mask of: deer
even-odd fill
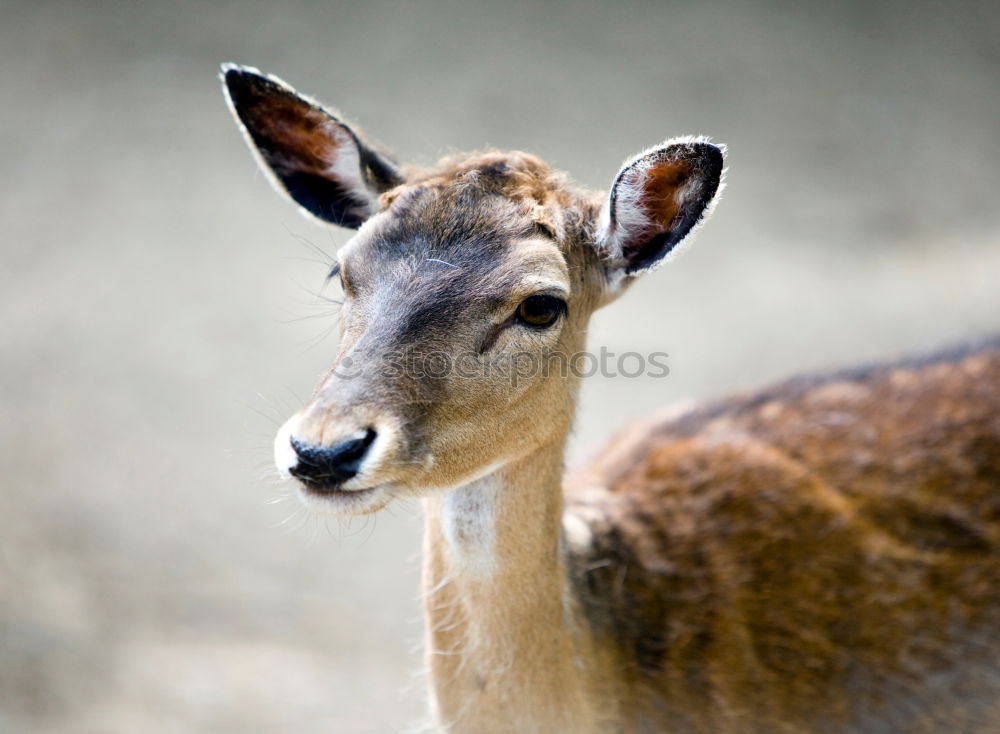
[[[515,369],[520,364],[570,363],[584,348],[588,320],[639,278],[675,257],[709,215],[723,187],[727,150],[704,137],[673,138],[626,161],[606,193],[586,191],[530,153],[490,150],[446,157],[434,166],[405,166],[336,112],[253,67],[224,64],[221,75],[228,106],[261,168],[277,190],[319,221],[354,230],[330,272],[344,292],[336,357],[307,404],[279,428],[274,445],[275,464],[311,509],[345,515],[373,514],[398,500],[417,499],[424,513],[422,589],[431,716],[442,732],[712,732],[1000,732],[1000,338],[928,355],[797,377],[763,389],[657,413],[623,428],[597,456],[578,470],[563,470],[581,377],[573,369]],[[443,354],[448,369],[429,369]]]

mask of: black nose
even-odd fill
[[[290,442],[298,458],[296,465],[288,470],[292,475],[312,484],[335,486],[348,480],[357,474],[368,450],[376,436],[376,430],[368,428],[364,436],[347,440],[333,446],[323,446],[306,444],[291,436]]]

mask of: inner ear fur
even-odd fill
[[[397,163],[366,140],[347,123],[312,99],[300,94],[281,80],[248,67],[225,65],[222,73],[227,101],[261,167],[280,191],[286,194],[308,212],[325,221],[356,229],[376,211],[378,194],[403,182]]]
[[[619,172],[609,193],[602,222],[599,246],[606,258],[610,269],[630,275],[646,271],[665,261],[707,215],[722,186],[725,148],[700,138],[673,139],[628,161]]]

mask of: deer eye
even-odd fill
[[[518,321],[532,328],[540,329],[552,326],[566,310],[566,303],[561,299],[553,296],[541,295],[535,295],[527,298],[518,307],[516,317]]]

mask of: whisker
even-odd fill
[[[323,262],[329,267],[336,262],[335,258],[320,247],[304,236],[291,230],[286,224],[282,224],[287,233],[299,243],[323,258]]]

